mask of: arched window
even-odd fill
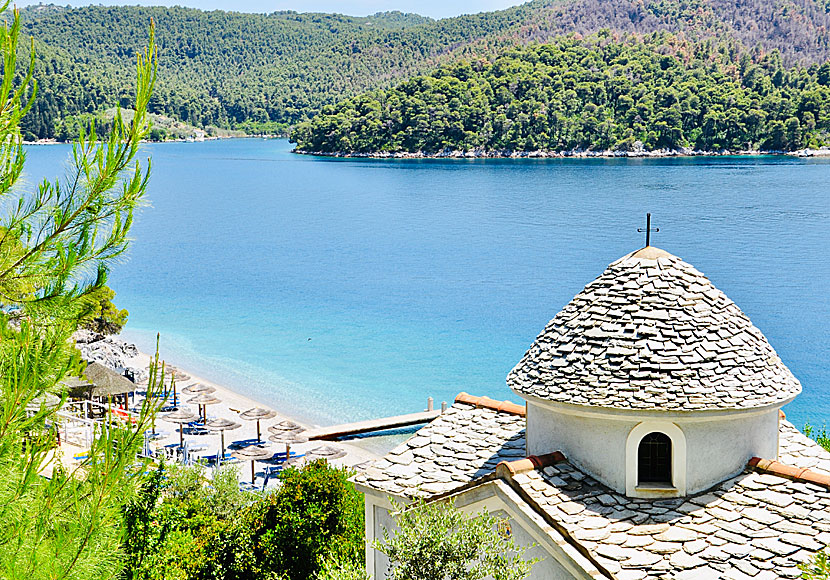
[[[666,434],[659,432],[652,432],[643,437],[639,444],[638,451],[638,485],[659,483],[672,485],[672,441]]]

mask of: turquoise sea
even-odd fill
[[[159,332],[164,358],[287,412],[321,424],[422,410],[429,396],[450,402],[459,391],[518,400],[505,385],[505,377],[550,318],[613,260],[643,245],[642,227],[647,210],[660,230],[651,241],[698,267],[752,318],[804,386],[804,393],[785,410],[797,426],[830,422],[830,160],[770,157],[627,160],[347,160],[295,156],[286,140],[243,140],[147,145],[144,153],[154,159],[148,205],[136,219],[130,256],[113,270],[110,282],[131,318],[124,336],[150,351]],[[61,174],[69,146],[28,147],[28,183]]]

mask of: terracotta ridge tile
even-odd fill
[[[534,455],[529,456],[523,459],[511,461],[503,461],[496,465],[496,476],[504,478],[509,477],[537,469],[541,469],[567,460],[563,453],[558,451],[538,456]]]
[[[830,489],[830,475],[823,474],[813,471],[808,468],[802,468],[784,464],[774,460],[753,457],[748,463],[748,467],[753,470],[760,473],[766,473],[792,480],[813,484]]]
[[[488,397],[484,396],[479,397],[471,395],[465,392],[460,392],[455,399],[455,403],[460,403],[472,405],[478,408],[486,408],[505,413],[523,416],[526,416],[526,407],[509,401],[497,401]]]

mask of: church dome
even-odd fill
[[[758,328],[754,326],[746,315],[699,271],[681,259],[649,245],[612,263],[599,277],[585,287],[546,327],[508,377],[508,385],[521,396],[584,406],[638,410],[656,409],[678,411],[747,409],[785,403],[800,393],[801,385],[784,364]]]

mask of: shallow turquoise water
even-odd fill
[[[793,422],[830,423],[830,261],[830,160],[755,158],[636,160],[333,160],[292,155],[286,140],[253,140],[147,145],[154,167],[149,196],[152,204],[137,217],[128,261],[115,267],[111,280],[120,304],[131,312],[126,336],[148,351],[160,331],[162,355],[174,363],[225,383],[259,400],[321,424],[422,409],[428,396],[449,401],[460,391],[518,400],[505,385],[505,376],[551,317],[613,260],[643,245],[638,230],[648,210],[661,230],[652,242],[697,266],[750,316],[804,385],[804,393],[786,409]],[[29,178],[57,175],[68,147],[29,147]]]

